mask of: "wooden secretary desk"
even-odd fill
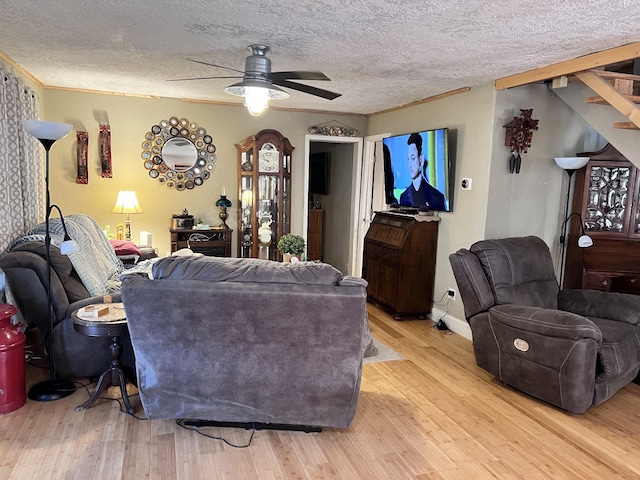
[[[579,218],[575,215],[571,218],[567,240],[567,252],[564,288],[578,288],[625,293],[640,294],[640,176],[637,168],[612,146],[609,144],[600,151],[579,153],[578,156],[590,156],[586,167],[576,172],[572,212],[579,213],[584,224],[585,233],[593,239],[593,246],[585,248],[579,248],[576,241],[582,233]]]
[[[368,281],[367,294],[369,300],[381,304],[390,310],[394,319],[399,320],[404,316],[414,316],[423,319],[431,312],[435,279],[435,273],[438,227],[439,217],[422,217],[377,211],[365,237],[363,265],[363,278]]]

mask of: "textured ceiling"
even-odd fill
[[[271,47],[272,70],[321,70],[333,81],[305,83],[343,94],[331,101],[291,91],[291,98],[272,103],[281,107],[367,114],[403,105],[458,88],[488,83],[498,78],[640,40],[640,5],[639,1],[587,0],[575,1],[543,0],[314,0],[192,0],[188,2],[172,0],[59,0],[52,2],[29,0],[14,1],[0,0],[0,51],[47,86],[237,103],[238,99],[223,92],[224,87],[235,81],[227,79],[173,82],[168,79],[231,74],[225,70],[192,63],[185,59],[195,59],[243,70],[249,43],[265,43]]]

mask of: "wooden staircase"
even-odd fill
[[[625,129],[640,130],[640,110],[636,104],[640,104],[640,95],[634,95],[635,82],[640,82],[640,75],[596,69],[574,73],[574,76],[599,95],[585,98],[585,102],[600,105],[609,105],[613,107],[629,119],[631,122],[614,122],[614,128],[621,129]]]

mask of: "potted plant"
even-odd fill
[[[280,252],[283,256],[283,262],[290,262],[292,257],[295,257],[299,259],[305,250],[305,241],[303,237],[295,234],[287,233],[280,237],[277,247]]]

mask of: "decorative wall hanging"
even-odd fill
[[[308,132],[311,134],[315,134],[331,136],[342,136],[355,137],[359,135],[358,130],[336,120],[332,120],[334,121],[327,122],[314,126],[308,128]],[[330,125],[333,123],[335,125]]]
[[[111,134],[109,125],[100,125],[100,147],[101,169],[101,174],[102,178],[112,178],[112,170],[111,147]]]
[[[88,132],[84,131],[77,131],[77,172],[76,183],[81,184],[88,184]]]
[[[192,189],[207,180],[215,169],[216,151],[212,136],[207,134],[206,129],[184,118],[172,117],[168,120],[163,120],[152,126],[150,131],[145,134],[145,139],[142,144],[142,156],[144,168],[148,170],[149,176],[155,179],[162,185],[179,190]]]
[[[538,129],[538,120],[531,119],[533,109],[520,109],[521,117],[514,117],[512,121],[505,125],[506,130],[505,145],[511,147],[511,155],[509,161],[509,167],[510,173],[519,173],[521,166],[521,153],[527,153],[532,141],[533,131]]]

